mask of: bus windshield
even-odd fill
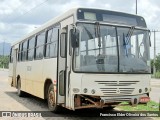
[[[99,35],[97,36],[96,24],[82,23],[78,23],[77,26],[77,30],[79,33],[79,47],[75,48],[74,55],[74,61],[73,65],[74,71],[81,72],[95,72],[104,73],[102,72],[111,73],[150,73],[150,63],[149,42],[149,31],[134,28],[126,27],[111,26],[99,24]]]

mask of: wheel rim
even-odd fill
[[[53,106],[54,106],[55,102],[55,98],[54,100],[55,96],[54,98],[54,92],[52,91],[50,91],[48,96],[50,97],[48,97],[50,105]]]

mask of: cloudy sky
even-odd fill
[[[26,34],[32,31],[47,21],[56,16],[63,13],[64,12],[73,7],[92,7],[106,9],[120,11],[135,14],[135,0],[0,0],[0,42],[4,41],[4,40],[11,43],[19,39],[25,35]],[[137,0],[138,1],[138,14],[144,17],[150,30],[157,29],[155,30],[160,30],[160,0]],[[157,32],[157,35],[156,40],[157,38],[156,45],[157,47],[160,46],[160,37]],[[157,53],[160,53],[160,47],[158,48],[157,49]],[[153,52],[153,42],[152,43],[151,52]],[[151,37],[153,41],[153,34]]]

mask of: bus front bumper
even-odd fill
[[[149,95],[148,97],[147,94],[142,94],[140,95],[126,96],[115,96],[111,97],[113,96],[107,97],[101,97],[101,102],[105,103],[103,104],[116,103],[127,102],[134,106],[138,104],[144,104],[150,101]]]
[[[85,95],[77,94],[74,100],[75,104],[74,105],[74,109],[91,108],[101,108],[113,106],[113,107],[120,106],[124,106],[130,104],[128,105],[135,106],[139,104],[145,104],[150,101],[150,100],[149,96],[145,93],[140,95],[136,95],[120,96],[89,96]],[[121,104],[119,103],[124,103],[125,101],[125,104]]]

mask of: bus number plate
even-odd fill
[[[141,103],[146,103],[150,101],[150,98],[148,97],[141,97],[140,100]]]

